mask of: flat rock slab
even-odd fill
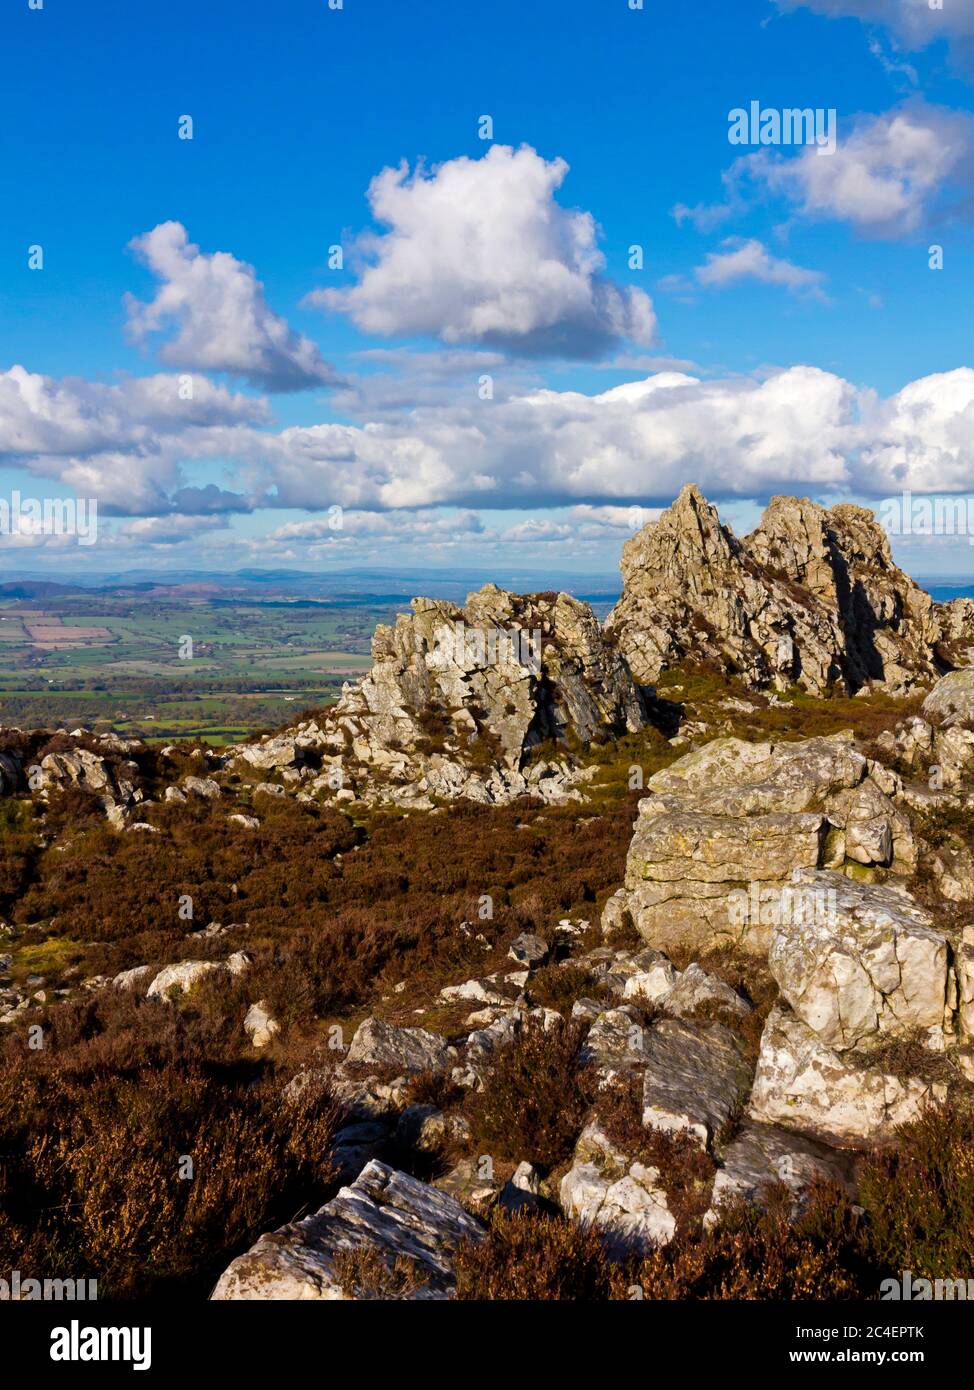
[[[824,871],[799,875],[796,884],[796,909],[775,926],[768,967],[795,1014],[813,1029],[825,1044],[838,1050],[876,1046],[894,1038],[944,1025],[950,955],[946,935],[934,929],[931,919],[902,888],[858,883],[839,873]],[[804,895],[815,896],[804,911]]]
[[[706,815],[693,811],[671,811],[638,820],[627,863],[627,886],[634,889],[644,879],[667,882],[687,880],[726,883],[755,880],[774,881],[787,878],[795,867],[816,867],[820,862],[827,823],[822,813],[772,814],[738,818]]]
[[[719,1223],[721,1204],[738,1199],[760,1204],[763,1195],[772,1187],[782,1184],[798,1195],[816,1181],[836,1182],[851,1197],[855,1197],[854,1164],[852,1157],[811,1138],[793,1133],[781,1128],[753,1123],[745,1123],[723,1154],[723,1165],[716,1174],[710,1208],[703,1219],[706,1227]]]
[[[648,1048],[650,1029],[643,1023],[641,1012],[630,1004],[598,1013],[589,1030],[581,1052],[581,1061],[593,1065],[604,1074],[630,1070],[645,1064],[649,1055]]]
[[[344,1188],[315,1215],[262,1236],[252,1249],[233,1261],[220,1278],[211,1297],[217,1301],[244,1300],[347,1300],[335,1273],[335,1258],[341,1251],[373,1250],[390,1271],[400,1256],[413,1263],[421,1281],[415,1289],[401,1296],[403,1300],[440,1300],[452,1297],[455,1287],[452,1260],[460,1240],[483,1238],[484,1226],[462,1208],[454,1197],[377,1161],[370,1162],[351,1186]]]
[[[902,1079],[873,1068],[860,1069],[827,1046],[813,1030],[787,1007],[776,1006],[766,1021],[748,1115],[756,1121],[802,1131],[836,1144],[866,1144],[891,1138],[897,1126],[918,1119],[928,1105],[941,1103],[946,1097],[945,1086],[928,1084],[916,1078]]]
[[[400,1028],[371,1016],[362,1022],[349,1045],[345,1060],[349,1063],[400,1068],[404,1072],[442,1069],[456,1059],[457,1054],[440,1035],[419,1028]]]
[[[666,1018],[647,1034],[646,1059],[643,1088],[643,1125],[669,1132],[687,1131],[704,1147],[708,1146],[742,1106],[750,1080],[750,1070],[739,1041],[729,1029],[720,1024],[701,1025]]]
[[[799,741],[755,743],[731,737],[715,739],[653,775],[647,784],[653,791],[664,793],[707,792],[720,787],[773,785],[783,789],[813,785],[822,794],[857,786],[867,774],[867,761],[856,749],[851,731]]]

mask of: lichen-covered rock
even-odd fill
[[[766,1023],[748,1113],[754,1121],[805,1131],[828,1142],[843,1145],[866,1144],[891,1139],[897,1126],[918,1119],[927,1106],[944,1101],[946,1088],[914,1078],[900,1078],[876,1068],[862,1068],[830,1047],[786,1006],[775,1006]]]
[[[923,701],[922,714],[935,717],[948,724],[974,720],[974,667],[965,667],[948,673],[937,682]]]
[[[422,1029],[397,1027],[371,1016],[361,1023],[350,1044],[345,1059],[346,1063],[398,1068],[406,1073],[427,1070],[441,1070],[457,1058],[456,1050],[449,1046],[442,1036]]]
[[[861,884],[833,871],[800,875],[801,882],[821,889],[830,907],[827,913],[793,917],[776,925],[769,955],[769,967],[784,997],[794,1011],[827,1045],[838,1050],[874,1048],[894,1038],[908,1038],[918,1030],[940,1030],[944,1025],[948,991],[949,950],[947,936],[934,928],[932,918],[914,902],[906,891],[894,886]]]
[[[799,741],[755,743],[723,737],[687,754],[649,779],[648,794],[641,802],[627,859],[625,904],[617,900],[615,914],[627,913],[643,937],[654,947],[686,947],[701,953],[734,942],[754,951],[767,951],[776,920],[793,909],[796,877],[806,870],[847,867],[910,872],[917,863],[917,848],[907,816],[879,784],[883,770],[856,750],[851,732]]]
[[[461,1240],[483,1238],[484,1226],[464,1210],[452,1196],[373,1159],[350,1187],[345,1187],[314,1215],[262,1236],[250,1250],[233,1261],[222,1274],[211,1296],[212,1300],[342,1300],[354,1296],[343,1288],[336,1261],[341,1252],[364,1251],[375,1256],[392,1276],[397,1261],[407,1263],[413,1274],[411,1286],[397,1295],[403,1301],[448,1299],[455,1290],[453,1256]],[[364,1290],[357,1297],[389,1297],[381,1290]]]
[[[948,648],[958,650],[958,665],[974,636],[974,616],[968,608],[937,604],[894,564],[885,532],[869,511],[846,503],[827,510],[805,498],[773,497],[757,529],[742,541],[734,537],[696,487],[688,483],[670,508],[625,544],[622,557],[623,595],[607,620],[637,680],[652,684],[666,668],[691,658],[715,661],[751,686],[798,686],[820,696],[834,686],[852,693],[869,683],[898,694],[942,674],[941,655]]]
[[[618,1008],[604,1009],[594,1018],[583,1045],[581,1056],[583,1062],[594,1067],[603,1080],[644,1065],[647,1059],[649,1031],[639,1010],[630,1004]]]
[[[585,1226],[593,1226],[601,1232],[610,1250],[625,1253],[635,1250],[644,1253],[653,1248],[668,1244],[675,1234],[676,1224],[657,1170],[627,1156],[607,1138],[597,1121],[592,1121],[584,1129],[577,1142],[570,1168],[560,1182],[559,1197],[565,1213]]]

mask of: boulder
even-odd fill
[[[529,933],[523,933],[514,940],[508,952],[509,957],[513,960],[530,968],[542,965],[549,955],[549,946],[545,941],[536,935]]]
[[[865,1145],[892,1139],[897,1126],[917,1120],[928,1106],[943,1102],[946,1088],[914,1078],[901,1078],[884,1072],[879,1068],[862,1067],[828,1046],[808,1025],[785,1006],[775,1006],[766,1022],[748,1112],[751,1120],[806,1132],[831,1143],[842,1145]]]
[[[769,955],[769,968],[794,1013],[817,1033],[822,1042],[838,1051],[876,1047],[894,1038],[908,1038],[918,1030],[940,1030],[945,1025],[950,955],[947,936],[934,928],[931,917],[899,886],[860,884],[834,871],[802,874],[799,881],[820,893],[829,910],[797,915],[776,925]]]
[[[524,1161],[519,1164],[510,1178],[504,1185],[497,1199],[498,1206],[510,1215],[537,1212],[540,1206],[540,1189],[541,1175],[538,1169],[531,1163]]]
[[[739,1038],[722,1024],[697,1024],[665,1018],[648,1033],[643,1088],[643,1125],[667,1132],[688,1132],[701,1147],[708,1147],[718,1138],[744,1106],[751,1075]]]
[[[457,1058],[457,1052],[439,1035],[422,1029],[397,1027],[373,1017],[364,1020],[357,1030],[349,1046],[345,1059],[347,1063],[398,1069],[405,1073],[429,1070],[442,1070]]]
[[[219,783],[214,778],[188,776],[183,779],[182,787],[185,792],[203,799],[213,799],[220,796],[221,790]]]
[[[581,1051],[581,1060],[585,1063],[594,1066],[602,1079],[608,1079],[620,1072],[627,1072],[644,1065],[647,1059],[649,1031],[638,1008],[627,1004],[618,1008],[604,1009],[598,1013],[591,1025]]]
[[[374,1256],[392,1277],[397,1264],[407,1264],[414,1273],[414,1284],[394,1297],[401,1301],[449,1299],[456,1290],[452,1259],[461,1240],[483,1238],[484,1226],[465,1211],[453,1197],[374,1159],[364,1168],[358,1178],[312,1216],[262,1236],[250,1250],[233,1261],[222,1274],[210,1298],[216,1301],[245,1300],[343,1300],[352,1296],[342,1287],[339,1254],[358,1250]],[[380,1290],[362,1292],[358,1297],[388,1297]]]
[[[843,1188],[851,1199],[856,1196],[852,1156],[815,1140],[774,1126],[750,1123],[744,1124],[722,1153],[722,1163],[715,1177],[710,1208],[703,1219],[706,1229],[719,1223],[721,1205],[737,1199],[760,1205],[765,1194],[776,1185],[783,1184],[799,1197],[812,1183],[829,1182]]]
[[[261,1000],[251,1005],[246,1014],[243,1025],[253,1047],[258,1050],[267,1047],[280,1031],[280,1024],[272,1015],[265,1001]]]
[[[188,992],[205,978],[217,975],[241,976],[250,968],[251,958],[246,952],[235,952],[223,962],[199,960],[189,960],[169,965],[155,974],[146,992],[146,997],[172,1000],[176,994]]]
[[[226,966],[220,962],[196,960],[188,960],[167,966],[155,974],[146,992],[146,997],[170,1000],[177,994],[188,992],[206,977],[226,973]]]
[[[669,1208],[666,1194],[660,1184],[658,1170],[626,1156],[607,1138],[596,1120],[584,1129],[577,1143],[570,1169],[562,1178],[559,1188],[560,1203],[566,1214],[585,1226],[593,1226],[601,1232],[611,1252],[621,1255],[633,1251],[642,1253],[669,1243],[676,1231],[676,1220]]]
[[[924,700],[921,708],[924,715],[936,717],[942,723],[950,724],[965,723],[974,720],[974,667],[968,667],[950,672],[938,680]]]
[[[133,990],[138,988],[147,980],[154,978],[157,973],[155,967],[151,965],[140,965],[117,974],[113,979],[113,983],[116,988],[127,990]]]
[[[913,871],[918,853],[908,819],[879,784],[884,772],[856,750],[851,731],[802,741],[756,743],[721,737],[687,754],[649,779],[649,794],[641,801],[627,859],[625,911],[643,937],[654,947],[690,949],[701,954],[721,945],[736,944],[754,952],[768,951],[775,921],[792,910],[794,882],[806,871],[825,868]],[[618,899],[614,914],[624,910]]]

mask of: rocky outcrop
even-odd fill
[[[570,762],[529,761],[530,751],[549,739],[582,746],[644,726],[645,704],[619,651],[606,642],[591,608],[565,594],[514,595],[488,584],[460,607],[438,600],[414,599],[412,615],[400,615],[394,627],[378,626],[372,642],[373,669],[357,686],[346,685],[340,702],[321,719],[260,743],[236,748],[237,761],[258,769],[293,771],[312,791],[341,798],[377,797],[416,807],[430,807],[436,798],[504,802],[526,794],[554,802],[580,796]]]
[[[702,1025],[666,1018],[649,1032],[643,1083],[643,1125],[667,1132],[688,1132],[701,1147],[708,1147],[721,1135],[742,1108],[752,1074],[737,1036],[721,1024]]]
[[[212,1300],[329,1300],[389,1298],[406,1301],[448,1299],[454,1291],[453,1256],[461,1240],[482,1238],[484,1226],[465,1211],[454,1197],[374,1159],[364,1168],[358,1178],[312,1216],[262,1236],[250,1250],[233,1261],[220,1278],[211,1296]],[[390,1287],[349,1288],[340,1256],[356,1252],[367,1252],[386,1273]],[[372,1277],[384,1283],[381,1273]]]
[[[877,736],[876,745],[882,755],[903,769],[906,775],[916,777],[926,782],[928,790],[936,793],[955,790],[969,777],[974,767],[974,733],[960,722],[952,722],[949,717],[941,723],[933,724],[917,716],[909,716],[894,729],[884,731]],[[905,788],[912,804],[922,807],[930,800],[924,789]],[[937,695],[939,683],[930,694]]]
[[[126,810],[139,804],[143,799],[137,764],[132,760],[111,759],[82,745],[46,754],[30,773],[30,787],[45,801],[53,791],[75,788],[93,795],[114,823],[121,825]]]
[[[765,1026],[749,1108],[752,1120],[807,1132],[832,1143],[843,1145],[867,1144],[891,1138],[896,1127],[918,1119],[927,1107],[944,1101],[947,1088],[915,1077],[900,1077],[876,1068],[862,1067],[857,1061],[827,1046],[813,1030],[784,1005],[773,1009]]]
[[[834,688],[853,693],[867,686],[900,693],[936,678],[949,666],[964,664],[968,647],[974,655],[974,614],[967,600],[939,606],[893,563],[887,536],[869,511],[846,503],[827,510],[806,499],[773,497],[757,529],[743,540],[735,538],[697,488],[688,483],[672,506],[625,544],[622,557],[623,595],[607,620],[607,632],[617,641],[637,680],[651,685],[667,667],[689,660],[714,662],[752,687],[797,685],[818,696]]]
[[[918,855],[908,819],[887,792],[898,790],[897,778],[857,751],[851,733],[791,742],[750,743],[734,738],[715,739],[648,779],[649,794],[641,802],[627,861],[625,896],[611,899],[610,919],[627,912],[639,932],[654,947],[687,946],[701,952],[734,941],[752,950],[767,951],[775,922],[785,915],[817,910],[819,892],[829,892],[827,881],[797,881],[803,870],[844,869],[850,873],[912,872]]]

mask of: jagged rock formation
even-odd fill
[[[28,790],[46,802],[52,793],[68,789],[78,789],[93,796],[112,823],[119,827],[123,824],[126,812],[138,806],[144,798],[139,767],[131,755],[143,751],[144,745],[138,740],[121,738],[112,733],[89,734],[79,728],[69,735],[66,731],[37,730],[27,733],[15,730],[4,731],[15,740],[8,750],[0,753],[0,794],[14,795]],[[39,751],[51,743],[55,745],[49,752]]]
[[[307,781],[311,790],[335,793],[343,799],[370,795],[418,808],[432,806],[433,798],[504,802],[529,793],[550,801],[581,797],[568,762],[527,764],[531,749],[550,739],[586,747],[594,741],[643,727],[646,717],[644,701],[621,655],[605,639],[591,608],[565,594],[512,595],[489,583],[460,607],[438,600],[414,599],[412,615],[400,615],[394,627],[378,626],[372,641],[373,668],[359,684],[345,686],[341,700],[320,719],[259,744],[237,748],[235,756],[259,770],[281,769]]]
[[[607,633],[617,641],[638,681],[651,685],[667,667],[688,659],[712,661],[750,685],[782,688],[795,684],[818,696],[834,687],[851,693],[867,687],[902,693],[969,659],[974,650],[974,604],[965,599],[939,606],[893,563],[886,535],[869,511],[846,503],[827,510],[806,499],[773,497],[757,529],[743,540],[735,538],[697,488],[688,483],[672,506],[625,544],[622,557],[623,595],[607,620]]]
[[[909,821],[893,799],[901,784],[895,774],[858,752],[850,733],[793,742],[755,744],[732,738],[715,739],[648,779],[650,794],[642,800],[627,861],[625,893],[610,899],[609,918],[627,914],[651,946],[689,946],[702,952],[733,941],[751,950],[767,951],[776,918],[795,901],[811,907],[826,884],[795,885],[796,871],[845,868],[874,877],[884,869],[911,872],[917,853]]]

